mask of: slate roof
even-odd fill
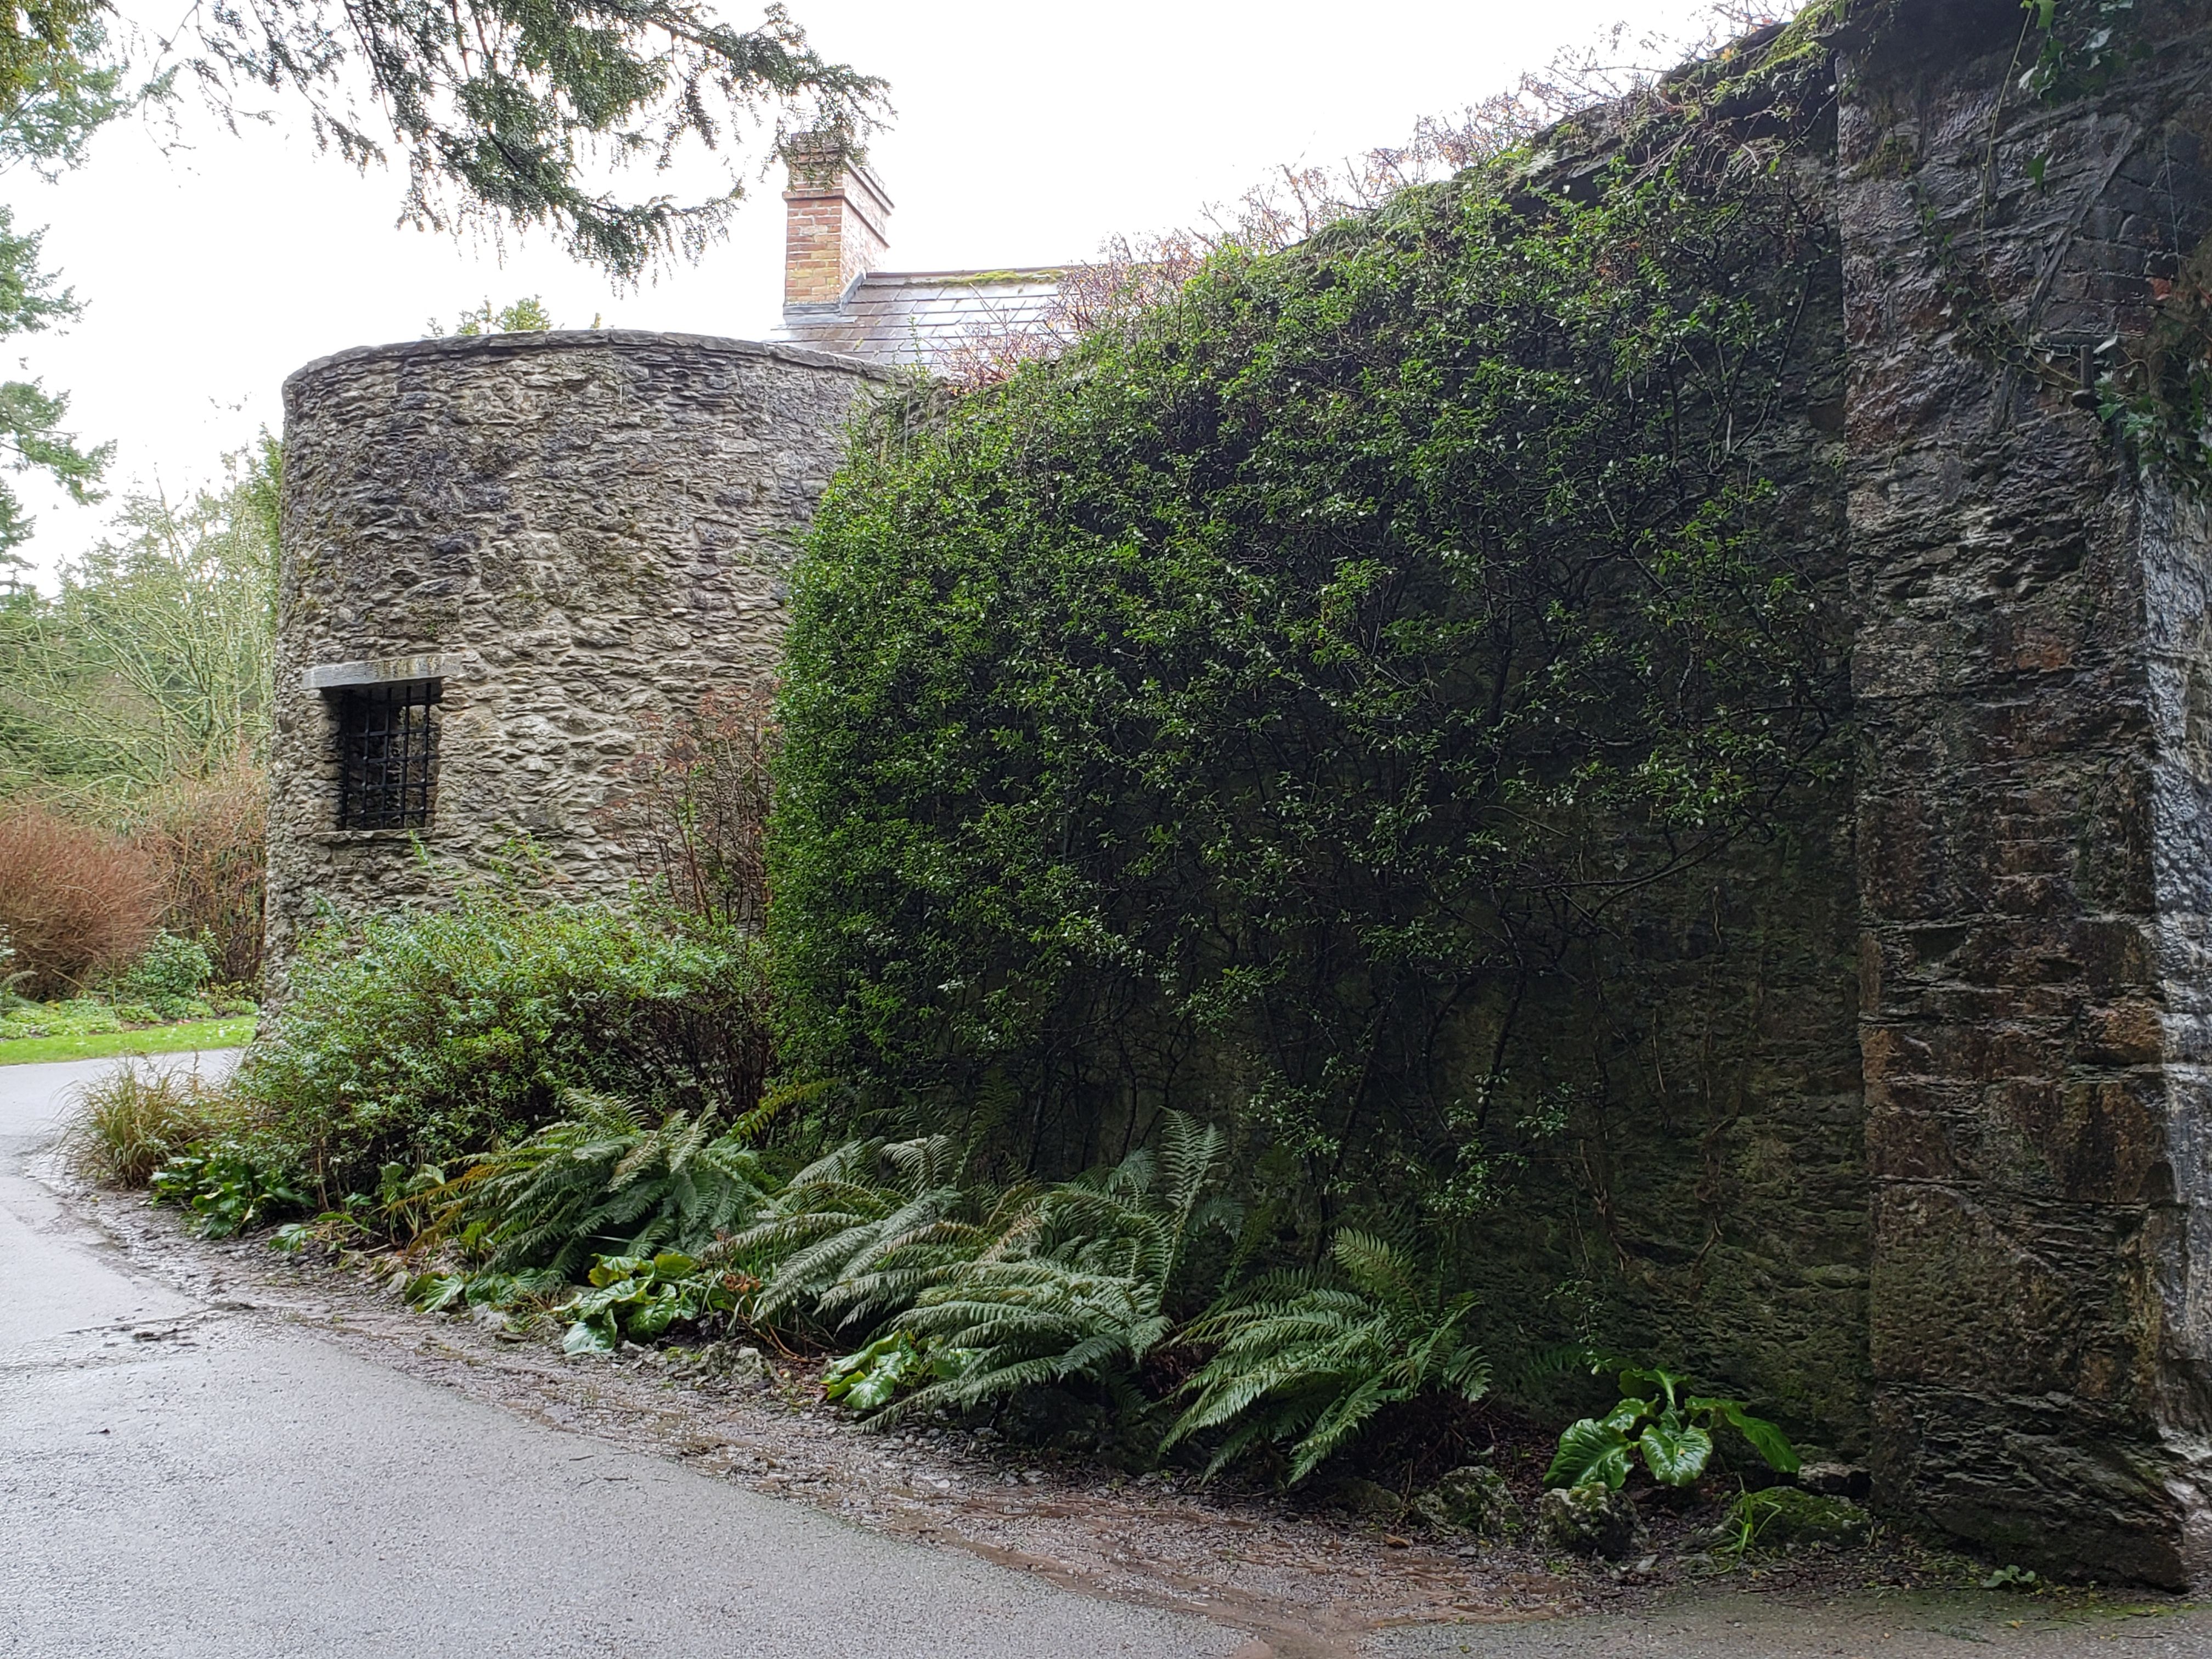
[[[860,277],[835,306],[787,306],[773,340],[835,352],[885,365],[936,367],[946,355],[976,337],[1037,321],[1058,288],[1062,272],[1056,267],[996,271],[872,272]]]

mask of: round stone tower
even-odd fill
[[[434,899],[456,878],[494,868],[526,837],[572,896],[621,897],[635,872],[596,815],[658,717],[689,713],[710,692],[765,679],[780,657],[787,561],[838,461],[847,419],[879,369],[806,349],[677,334],[595,331],[429,340],[350,350],[310,363],[286,381],[283,515],[269,861],[269,963],[277,982],[299,930],[315,917]]]

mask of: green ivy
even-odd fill
[[[1601,165],[1573,173],[1525,155],[1422,191],[1276,258],[1218,257],[1172,302],[985,392],[915,392],[859,435],[796,568],[772,868],[774,958],[789,1055],[918,1128],[948,1128],[1048,1172],[1115,1156],[1164,1105],[1234,1115],[1243,1148],[1291,1188],[1332,1195],[1387,1178],[1393,1198],[1480,1203],[1519,1124],[1544,1122],[1550,1080],[1512,1045],[1523,1003],[1575,981],[1583,951],[1646,892],[1774,824],[1780,802],[1839,761],[1840,623],[1795,520],[1807,315],[1835,265],[1831,229],[1785,158],[1822,60],[1790,38],[1789,85],[1739,97],[1748,127],[1657,118],[1580,143]]]

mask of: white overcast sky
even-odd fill
[[[1322,161],[1407,137],[1418,117],[1459,109],[1617,20],[1695,31],[1699,0],[1143,0],[1079,6],[996,0],[793,0],[790,8],[823,53],[890,79],[896,124],[872,143],[872,161],[895,200],[890,269],[970,268],[1079,258],[1109,235],[1186,223],[1286,161]],[[73,397],[72,422],[86,441],[118,443],[112,485],[189,493],[262,426],[282,427],[282,379],[307,361],[349,346],[416,337],[478,301],[542,294],[556,321],[758,337],[777,320],[781,274],[781,175],[757,187],[727,239],[696,266],[623,294],[541,238],[498,253],[395,224],[402,182],[387,172],[361,176],[315,149],[297,118],[234,137],[185,103],[185,147],[166,153],[146,126],[128,119],[98,137],[89,165],[52,186],[20,173],[0,181],[19,227],[48,226],[46,254],[88,307],[68,333],[16,342],[29,371]],[[33,477],[20,483],[39,520],[28,553],[48,586],[54,568],[96,540],[112,507],[78,508]],[[122,15],[150,27],[170,24],[176,1],[122,0]],[[723,15],[739,24],[755,16],[748,0],[729,0]]]

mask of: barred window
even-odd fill
[[[339,776],[338,829],[343,830],[414,829],[429,825],[434,802],[439,704],[442,696],[442,681],[425,680],[344,689],[336,693]]]

